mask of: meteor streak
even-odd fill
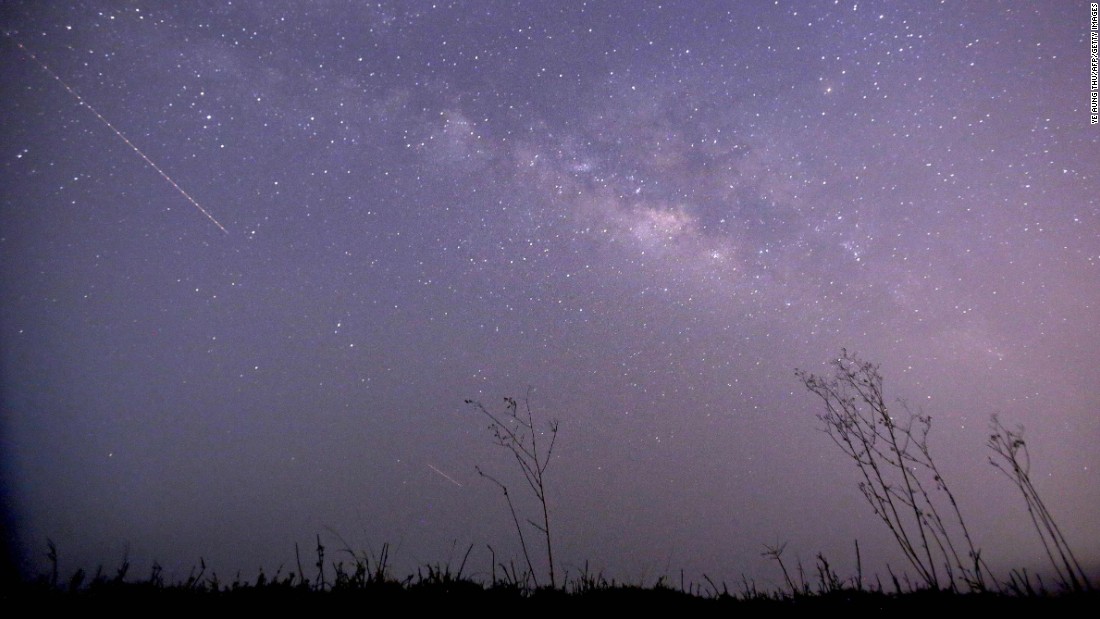
[[[441,471],[430,463],[426,463],[427,467],[438,474],[457,486],[463,487],[463,485],[445,473]]]
[[[8,33],[20,50],[39,65],[42,69],[54,79],[69,93],[76,99],[79,104],[87,109],[116,135],[186,199],[224,233],[228,234],[228,230],[179,185],[159,166],[153,161],[133,143],[118,129],[87,102],[43,61],[28,49],[12,35]]]

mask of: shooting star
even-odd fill
[[[454,479],[431,464],[426,462],[426,466],[436,473],[443,477],[452,483],[459,487],[463,487],[463,485]]]
[[[186,199],[224,233],[228,234],[228,230],[179,185],[159,166],[133,143],[118,129],[88,103],[71,87],[43,61],[21,43],[10,33],[6,33],[24,54],[35,62],[77,100],[79,104],[87,109],[116,135]]]

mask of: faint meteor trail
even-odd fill
[[[135,152],[151,167],[216,226],[224,233],[228,234],[228,230],[179,185],[161,168],[134,144],[118,129],[88,103],[58,75],[33,53],[28,49],[11,34],[7,33],[23,53],[33,60],[77,100],[80,105],[86,108],[111,130],[128,146]]]
[[[446,479],[457,486],[463,487],[463,485],[445,473],[441,471],[430,463],[425,463],[430,469]]]

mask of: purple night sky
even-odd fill
[[[46,570],[46,538],[58,544],[62,572],[117,566],[128,553],[139,575],[156,559],[168,578],[182,578],[202,558],[222,575],[291,569],[296,541],[311,559],[317,533],[328,546],[378,551],[387,542],[399,576],[426,563],[457,562],[473,543],[467,574],[488,579],[490,557],[521,560],[512,521],[498,489],[474,471],[477,465],[520,490],[520,474],[466,398],[502,412],[504,397],[530,394],[536,415],[561,422],[548,476],[558,567],[650,584],[662,575],[778,585],[782,576],[763,545],[788,542],[786,557],[810,563],[822,551],[844,577],[854,573],[853,540],[859,539],[866,573],[906,567],[893,539],[859,493],[857,469],[820,430],[821,402],[793,375],[796,367],[822,374],[843,347],[881,365],[887,393],[934,417],[930,443],[985,558],[997,574],[1048,567],[1020,495],[986,460],[989,415],[1026,428],[1034,481],[1079,557],[1096,574],[1100,556],[1100,129],[1089,124],[1088,2],[843,2],[185,2],[6,2],[1,10],[0,325],[3,491],[9,540],[25,572]],[[22,44],[225,227],[225,234],[18,45]]]

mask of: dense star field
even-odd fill
[[[155,559],[175,578],[200,561],[226,574],[294,565],[294,545],[379,550],[387,541],[396,571],[460,559],[472,543],[468,573],[488,578],[491,555],[521,563],[519,543],[502,493],[475,466],[512,487],[517,509],[533,519],[538,505],[470,399],[503,413],[505,397],[528,398],[540,428],[559,419],[558,441],[546,474],[556,564],[560,570],[598,569],[621,580],[652,582],[661,575],[781,582],[763,546],[785,543],[790,562],[824,553],[843,576],[856,569],[852,541],[858,538],[867,574],[907,564],[857,487],[858,471],[821,430],[822,405],[793,372],[825,373],[843,347],[881,365],[887,394],[934,418],[929,443],[993,571],[1049,567],[1016,488],[988,464],[989,415],[1026,428],[1034,482],[1084,565],[1100,566],[1100,130],[1090,124],[1087,2],[186,2],[9,2],[1,9],[0,322],[3,486],[8,537],[25,572],[46,570],[46,539],[56,542],[63,571],[130,560],[143,572]]]

